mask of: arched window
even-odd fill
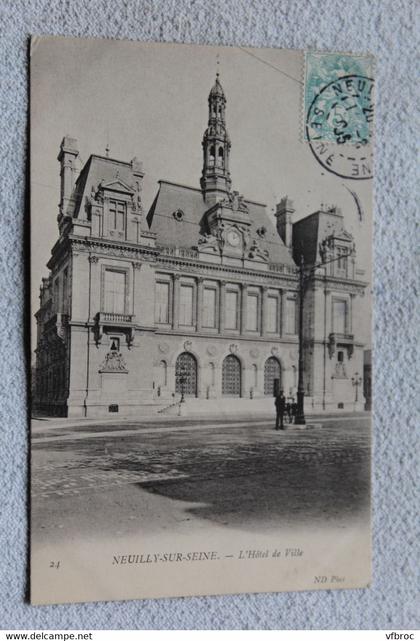
[[[235,355],[231,354],[224,359],[222,369],[222,394],[228,396],[241,396],[241,365],[239,360]]]
[[[162,360],[159,364],[159,386],[163,387],[167,386],[167,365],[166,361]]]
[[[218,166],[223,166],[224,156],[224,151],[223,147],[220,146],[218,150]]]
[[[210,165],[214,165],[215,163],[215,154],[216,154],[214,145],[211,145],[210,149],[209,150],[209,159]]]
[[[175,391],[178,393],[191,396],[197,396],[197,362],[194,356],[188,352],[183,352],[177,357],[175,368]]]
[[[264,367],[264,394],[268,396],[272,396],[276,395],[281,388],[281,368],[280,363],[276,357],[272,356],[266,360]]]

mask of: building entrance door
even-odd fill
[[[277,358],[273,357],[269,357],[265,362],[264,371],[264,394],[268,396],[274,396],[278,393],[281,388],[281,368],[280,363]]]
[[[239,360],[235,355],[231,354],[224,359],[222,369],[222,394],[228,396],[235,396],[239,397],[241,394],[241,365]]]
[[[175,372],[175,391],[181,394],[191,396],[197,396],[197,362],[194,356],[187,352],[183,352],[178,357],[176,361]]]

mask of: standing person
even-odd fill
[[[276,425],[275,430],[284,430],[284,415],[286,404],[286,400],[284,394],[281,389],[278,395],[277,395],[275,400],[276,414]]]

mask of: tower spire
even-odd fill
[[[223,198],[231,190],[231,181],[229,169],[229,156],[231,144],[225,121],[226,98],[220,80],[219,68],[217,66],[216,79],[208,98],[209,109],[208,126],[204,134],[202,143],[203,151],[203,168],[200,182],[204,197],[207,202],[215,202]]]

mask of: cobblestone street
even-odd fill
[[[204,420],[181,419],[140,424],[128,422],[50,427],[50,423],[37,422],[32,444],[32,531],[34,539],[55,540],[63,534],[88,537],[169,531],[174,533],[187,527],[208,527],[212,524],[249,531],[299,525],[309,522],[321,525],[330,523],[340,527],[351,518],[366,518],[369,496],[369,417],[322,418],[322,425],[302,430],[293,427],[283,432],[274,432],[271,420]]]

